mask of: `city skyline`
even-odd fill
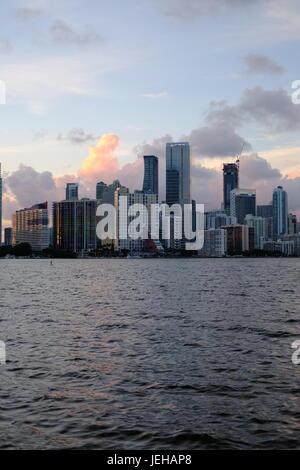
[[[220,170],[223,163],[231,162],[245,140],[246,145],[242,160],[241,187],[256,187],[258,202],[269,202],[266,198],[273,188],[282,185],[288,190],[291,210],[300,214],[300,181],[299,150],[300,106],[292,102],[292,83],[299,78],[297,64],[293,56],[299,40],[299,4],[294,0],[271,2],[265,1],[255,2],[250,6],[243,2],[222,2],[218,5],[213,1],[210,10],[203,1],[133,0],[126,3],[116,0],[113,4],[91,1],[90,11],[78,0],[74,9],[68,2],[37,0],[29,2],[14,0],[2,8],[3,28],[0,39],[1,71],[0,79],[6,83],[6,105],[0,105],[2,124],[0,159],[9,175],[5,178],[4,199],[4,226],[9,225],[9,215],[18,208],[29,206],[37,200],[43,200],[46,189],[51,193],[50,200],[61,200],[66,180],[80,181],[83,195],[90,196],[95,182],[92,168],[96,168],[97,178],[109,183],[117,178],[132,190],[141,186],[142,155],[157,155],[163,162],[165,142],[189,141],[191,149],[192,198],[207,202],[208,209],[215,208],[222,190]],[[15,35],[16,27],[21,33],[21,38]],[[160,194],[165,182],[160,179]]]

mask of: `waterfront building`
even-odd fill
[[[221,227],[227,232],[227,253],[231,255],[239,255],[243,253],[241,252],[248,251],[253,251],[254,247],[254,228],[246,225],[237,224],[235,225],[225,226]]]
[[[12,244],[13,235],[13,231],[12,227],[8,227],[4,229],[4,242],[5,246],[11,246]]]
[[[288,214],[288,234],[293,234],[297,233],[297,216],[293,214],[289,213],[291,214]]]
[[[219,257],[225,256],[227,248],[227,230],[218,228],[218,229],[212,228],[204,231],[204,244],[202,249],[197,252],[201,255]]]
[[[78,253],[83,251],[87,251],[95,249],[97,245],[96,234],[96,217],[97,201],[93,199],[84,198],[80,200],[67,200],[53,203],[53,244],[55,248]]]
[[[13,215],[13,238],[12,242],[14,246],[21,243],[29,243],[34,251],[41,251],[49,246],[48,210],[48,202],[37,204],[31,207],[16,211]]]
[[[254,228],[254,248],[257,249],[261,250],[263,246],[263,242],[268,239],[268,219],[261,217],[255,216],[248,214],[247,214],[245,218],[245,224],[249,226]]]

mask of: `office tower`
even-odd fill
[[[11,246],[12,244],[13,231],[12,227],[8,227],[4,229],[4,244],[7,246]]]
[[[190,204],[190,150],[189,143],[185,142],[179,143],[166,143],[166,204],[172,204],[176,203],[183,204]]]
[[[287,194],[285,190],[283,190],[282,186],[278,186],[273,192],[273,210],[274,232],[274,238],[277,238],[288,233],[288,198]]]
[[[80,200],[67,200],[53,203],[53,244],[55,248],[78,253],[84,251],[92,250],[96,248],[96,218],[97,200],[84,198]]]
[[[296,234],[291,234],[282,236],[281,239],[283,241],[292,241],[294,245],[294,253],[296,256],[300,256],[300,233],[294,233]]]
[[[244,220],[247,214],[256,215],[256,190],[246,189],[242,189],[236,188],[231,191],[230,196],[230,215],[237,218],[238,224],[244,224]]]
[[[272,204],[268,204],[266,205],[257,205],[257,210],[256,215],[260,217],[266,218],[273,217],[273,206]]]
[[[224,229],[214,229],[212,228],[204,231],[204,244],[202,249],[197,252],[201,255],[208,256],[220,257],[225,256],[227,248],[227,231]]]
[[[268,238],[268,219],[266,218],[255,216],[248,214],[247,214],[245,218],[245,224],[249,226],[254,228],[254,248],[257,249],[261,250],[263,248],[263,244]]]
[[[239,255],[243,253],[241,252],[248,251],[253,251],[254,247],[254,228],[246,225],[235,224],[237,225],[224,226],[222,227],[227,233],[227,253],[230,255]]]
[[[289,213],[291,214],[288,214],[288,234],[293,234],[297,233],[297,216],[293,214]]]
[[[49,246],[48,210],[48,202],[37,204],[31,207],[16,211],[13,215],[13,246],[22,243],[29,243],[34,251],[41,251]]]
[[[107,187],[106,183],[102,182],[98,182],[96,186],[96,199],[98,200],[102,200],[104,192]]]
[[[143,192],[147,193],[158,194],[158,159],[156,156],[150,155],[145,155],[144,158],[144,175],[143,188]]]
[[[116,189],[115,194],[116,224],[116,239],[114,245],[116,251],[125,250],[133,251],[137,252],[145,249],[151,233],[151,206],[158,203],[158,195],[149,193],[139,192],[129,193],[128,188],[122,187]],[[135,240],[129,236],[125,239],[120,238],[120,228],[121,226],[127,230],[132,219],[133,218],[123,212],[120,206],[120,196],[126,196],[126,205],[127,211],[134,204],[142,204],[144,207],[140,215],[142,218],[145,225],[147,238],[142,237]]]
[[[225,211],[211,211],[207,213],[206,214],[206,228],[207,230],[212,229],[217,229],[224,225],[233,225],[237,223],[237,221],[236,217],[229,216]]]
[[[223,203],[225,212],[229,215],[230,213],[230,203],[231,201],[230,196],[232,190],[238,188],[239,184],[239,166],[235,163],[229,163],[223,165]]]
[[[67,183],[66,188],[66,200],[78,200],[78,183]]]
[[[0,246],[2,243],[2,202],[3,186],[2,171],[1,166],[1,162],[0,164]]]

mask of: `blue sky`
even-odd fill
[[[233,132],[251,144],[249,150],[286,176],[297,178],[300,174],[299,153],[300,107],[295,111],[288,103],[292,80],[299,79],[300,5],[294,0],[255,0],[251,5],[241,0],[130,0],[63,0],[34,0],[22,1],[12,0],[1,5],[2,26],[0,36],[0,79],[5,81],[7,90],[6,105],[0,105],[0,158],[6,171],[11,175],[18,170],[20,163],[40,173],[50,171],[54,178],[68,174],[77,174],[89,152],[88,147],[97,145],[97,140],[105,133],[119,136],[119,145],[114,151],[121,165],[136,161],[137,145],[141,152],[146,144],[167,135],[176,140],[190,136],[192,131],[217,124],[207,119],[211,101],[226,101],[236,114],[242,113],[240,122],[234,121],[226,136]],[[192,155],[197,165],[218,172],[222,161],[230,159],[230,144],[227,152],[209,150],[214,144],[213,132],[203,147],[203,131],[192,145]],[[246,104],[241,104],[246,89],[256,90]],[[24,203],[10,186],[10,199],[16,199],[16,205]],[[232,156],[237,151],[239,140],[232,137]],[[222,103],[222,123],[230,121]],[[274,91],[274,98],[266,91]]]

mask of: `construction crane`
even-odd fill
[[[236,155],[236,160],[235,162],[239,170],[240,158],[243,152],[243,150],[245,146],[245,142],[243,142],[242,145],[240,152]]]

